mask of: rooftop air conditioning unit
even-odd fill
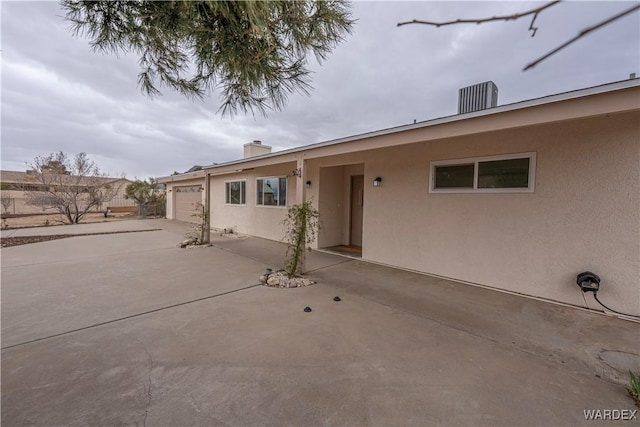
[[[497,106],[498,89],[494,82],[490,81],[459,89],[458,114],[462,114],[491,108]]]

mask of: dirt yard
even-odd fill
[[[82,236],[102,235],[111,234],[133,233],[147,231],[157,231],[162,229],[153,229],[151,230],[143,230],[121,231],[94,233],[70,234],[60,234],[40,236],[28,236],[6,237],[1,239],[1,247],[3,248],[47,241],[68,238]]]
[[[45,214],[41,215],[34,215],[5,218],[2,219],[2,229],[10,229],[31,227],[52,226],[58,226],[67,224],[63,216],[59,214]],[[113,213],[108,216],[110,217],[105,218],[104,213],[99,212],[97,213],[89,213],[82,219],[81,223],[109,222],[135,218],[136,214],[126,213]]]

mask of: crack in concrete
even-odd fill
[[[34,339],[24,342],[2,347],[1,350],[9,349],[57,337],[98,327],[138,317],[173,308],[223,296],[261,286],[263,284],[256,284],[220,293],[183,302],[174,304],[143,312],[134,314],[111,320],[59,333],[39,338]]]
[[[152,364],[149,371],[149,377],[148,381],[147,396],[148,398],[143,421],[143,427],[146,427],[146,424],[151,403],[152,398],[151,389],[151,372],[153,368]]]
[[[316,269],[306,271],[304,274],[307,274],[319,271],[325,269],[333,267],[339,265],[351,262],[357,261],[358,260],[351,259],[347,259],[336,263],[316,268]]]
[[[152,399],[152,395],[151,391],[152,385],[152,373],[154,366],[154,362],[152,357],[145,344],[141,340],[136,340],[142,344],[144,350],[147,355],[149,363],[148,377],[147,386],[147,403],[145,408],[145,412],[143,422],[143,427],[146,427],[146,424]]]

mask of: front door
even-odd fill
[[[364,176],[362,175],[351,176],[351,201],[350,234],[350,245],[362,247],[363,214],[363,210]]]

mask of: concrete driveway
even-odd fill
[[[318,281],[315,286],[293,289],[274,289],[257,286],[257,279],[266,267],[279,268],[285,248],[276,242],[214,236],[212,248],[177,249],[188,226],[175,222],[159,220],[96,224],[98,232],[129,229],[158,231],[78,237],[2,249],[2,425],[144,425],[148,426],[261,425],[596,425],[610,421],[585,421],[584,410],[635,410],[624,386],[626,369],[640,369],[640,325],[633,322],[317,252],[309,256],[310,277]]]

